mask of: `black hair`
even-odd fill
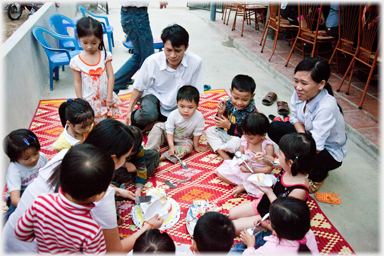
[[[172,24],[174,25],[170,25],[163,29],[161,36],[161,38],[164,44],[165,44],[168,39],[171,43],[173,47],[179,47],[183,45],[184,45],[186,49],[188,47],[189,39],[189,35],[187,31],[181,26],[177,24]]]
[[[247,75],[239,74],[234,77],[231,84],[231,88],[232,90],[235,89],[239,91],[240,92],[248,92],[252,94],[253,94],[256,88],[256,84],[253,78]]]
[[[248,114],[244,120],[243,119],[241,127],[243,134],[252,135],[263,135],[267,133],[269,129],[270,123],[268,119],[263,113],[258,112],[255,112]]]
[[[134,153],[138,153],[138,151],[141,145],[142,145],[143,139],[143,135],[141,131],[138,127],[130,125],[128,127],[130,130],[133,136],[133,147],[131,152]]]
[[[292,176],[295,176],[300,173],[304,174],[308,174],[313,167],[316,156],[316,144],[309,131],[305,133],[293,133],[287,134],[282,137],[279,142],[279,149],[284,153],[287,164],[289,160],[292,160],[293,162],[291,169]]]
[[[82,37],[91,36],[93,35],[97,37],[101,42],[99,46],[98,47],[99,50],[104,50],[105,55],[105,59],[107,55],[106,50],[103,39],[103,27],[101,23],[97,20],[89,16],[87,17],[83,17],[78,20],[76,26],[77,33],[77,37],[80,39]]]
[[[200,253],[205,252],[229,252],[232,246],[234,240],[235,234],[235,230],[233,222],[225,215],[218,212],[206,212],[203,216],[199,218],[196,224],[193,235],[193,239],[195,240],[197,248]]]
[[[146,231],[137,238],[133,247],[133,254],[140,253],[140,254],[149,253],[154,253],[158,254],[174,252],[171,254],[175,253],[176,248],[174,243],[171,237],[165,232],[163,232],[158,229],[151,229]]]
[[[31,131],[27,129],[18,129],[13,131],[6,136],[3,141],[3,148],[5,153],[9,158],[11,162],[18,162],[18,160],[22,155],[28,148],[33,148],[37,150],[38,152],[40,149],[40,144],[38,139],[36,135]]]
[[[197,105],[199,104],[200,94],[198,90],[194,86],[188,85],[184,85],[178,90],[177,95],[177,102],[179,102],[181,100],[185,100],[189,102],[193,102]]]
[[[59,114],[62,125],[65,127],[67,121],[74,125],[76,124],[80,124],[94,118],[94,112],[92,108],[88,102],[80,98],[77,98],[73,100],[71,99],[62,103],[59,108]]]
[[[297,241],[303,239],[308,231],[310,230],[310,210],[306,202],[297,198],[292,197],[288,196],[289,197],[279,197],[271,203],[269,210],[270,216],[269,216],[272,228],[276,233],[279,240],[284,239]],[[301,244],[298,251],[308,252],[309,250],[306,244]]]
[[[62,192],[70,195],[74,200],[86,200],[93,196],[106,191],[111,181],[115,167],[114,162],[110,155],[107,154],[102,150],[90,144],[78,144],[69,149],[62,161],[61,166],[60,179]]]
[[[118,158],[128,153],[132,149],[134,141],[134,136],[131,130],[128,126],[117,120],[108,118],[95,125],[83,143],[90,144],[99,148],[106,152],[108,156],[114,155]],[[60,184],[60,176],[61,168],[59,164],[58,166],[54,168],[50,177],[47,182],[48,182],[50,188],[54,188],[56,193]]]
[[[329,66],[328,61],[321,59],[318,57],[315,57],[311,58],[307,58],[301,61],[296,67],[294,71],[294,75],[295,74],[300,71],[306,71],[311,72],[311,77],[314,82],[319,83],[323,81],[323,79],[326,83],[324,87],[330,95],[334,96],[332,88],[328,81],[329,78],[331,73],[330,64]],[[341,113],[343,113],[342,109],[339,104],[337,104]]]

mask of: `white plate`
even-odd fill
[[[150,204],[146,212],[145,212],[143,217],[146,222],[158,213],[160,214],[162,205],[161,201],[158,199],[154,201],[154,202]]]
[[[194,229],[198,219],[194,218],[196,219],[193,218],[191,206],[190,206],[188,210],[186,218],[186,222],[187,230],[191,237],[193,237],[193,235]],[[194,207],[193,204],[192,207]]]
[[[180,206],[174,199],[170,198],[169,199],[172,205],[172,208],[170,216],[166,221],[165,219],[162,225],[159,229],[162,230],[166,230],[174,226],[178,221],[180,217]],[[142,228],[142,224],[144,221],[144,219],[142,215],[141,208],[137,204],[133,206],[131,211],[131,215],[133,222],[137,227]]]
[[[271,187],[273,185],[274,181],[271,175],[266,175],[263,173],[259,173],[251,175],[248,177],[248,181],[252,182],[252,183],[260,186],[264,186]],[[263,176],[263,182],[261,182],[258,180],[258,176],[261,175]]]

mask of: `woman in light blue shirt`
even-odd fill
[[[287,133],[296,132],[310,132],[316,142],[317,156],[314,168],[309,172],[310,186],[310,193],[314,193],[320,188],[328,174],[328,172],[341,166],[343,158],[345,157],[347,151],[346,146],[347,137],[345,131],[345,124],[341,108],[337,103],[328,80],[330,76],[330,68],[328,62],[324,61],[319,58],[309,58],[300,62],[295,69],[294,74],[294,83],[295,91],[291,98],[291,106],[292,116],[289,122],[273,121],[269,129],[268,136],[277,144],[281,137]]]

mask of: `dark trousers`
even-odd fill
[[[309,179],[315,182],[320,182],[324,180],[327,176],[329,171],[333,170],[341,166],[342,162],[339,162],[334,159],[326,149],[325,149],[317,154],[314,165],[313,169],[309,171]],[[273,121],[270,126],[268,133],[269,138],[278,144],[281,138],[285,135],[296,131],[295,127],[291,123],[287,122],[277,121]]]
[[[160,103],[156,96],[152,95],[146,95],[146,96],[142,98],[141,102],[140,107],[139,109],[133,111],[131,115],[131,124],[137,127],[142,130],[143,130],[146,125],[157,121],[164,122],[167,120],[167,117],[163,116],[160,111]]]

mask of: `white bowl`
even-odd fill
[[[162,205],[161,201],[158,199],[156,200],[150,204],[143,217],[145,221],[148,221],[150,219],[158,213],[160,214]]]
[[[273,185],[274,181],[274,180],[271,175],[266,175],[263,173],[258,173],[256,174],[251,175],[248,177],[248,181],[252,182],[252,183],[260,186],[264,186],[271,187]],[[263,176],[263,182],[260,182],[258,179],[259,174],[260,175]]]

